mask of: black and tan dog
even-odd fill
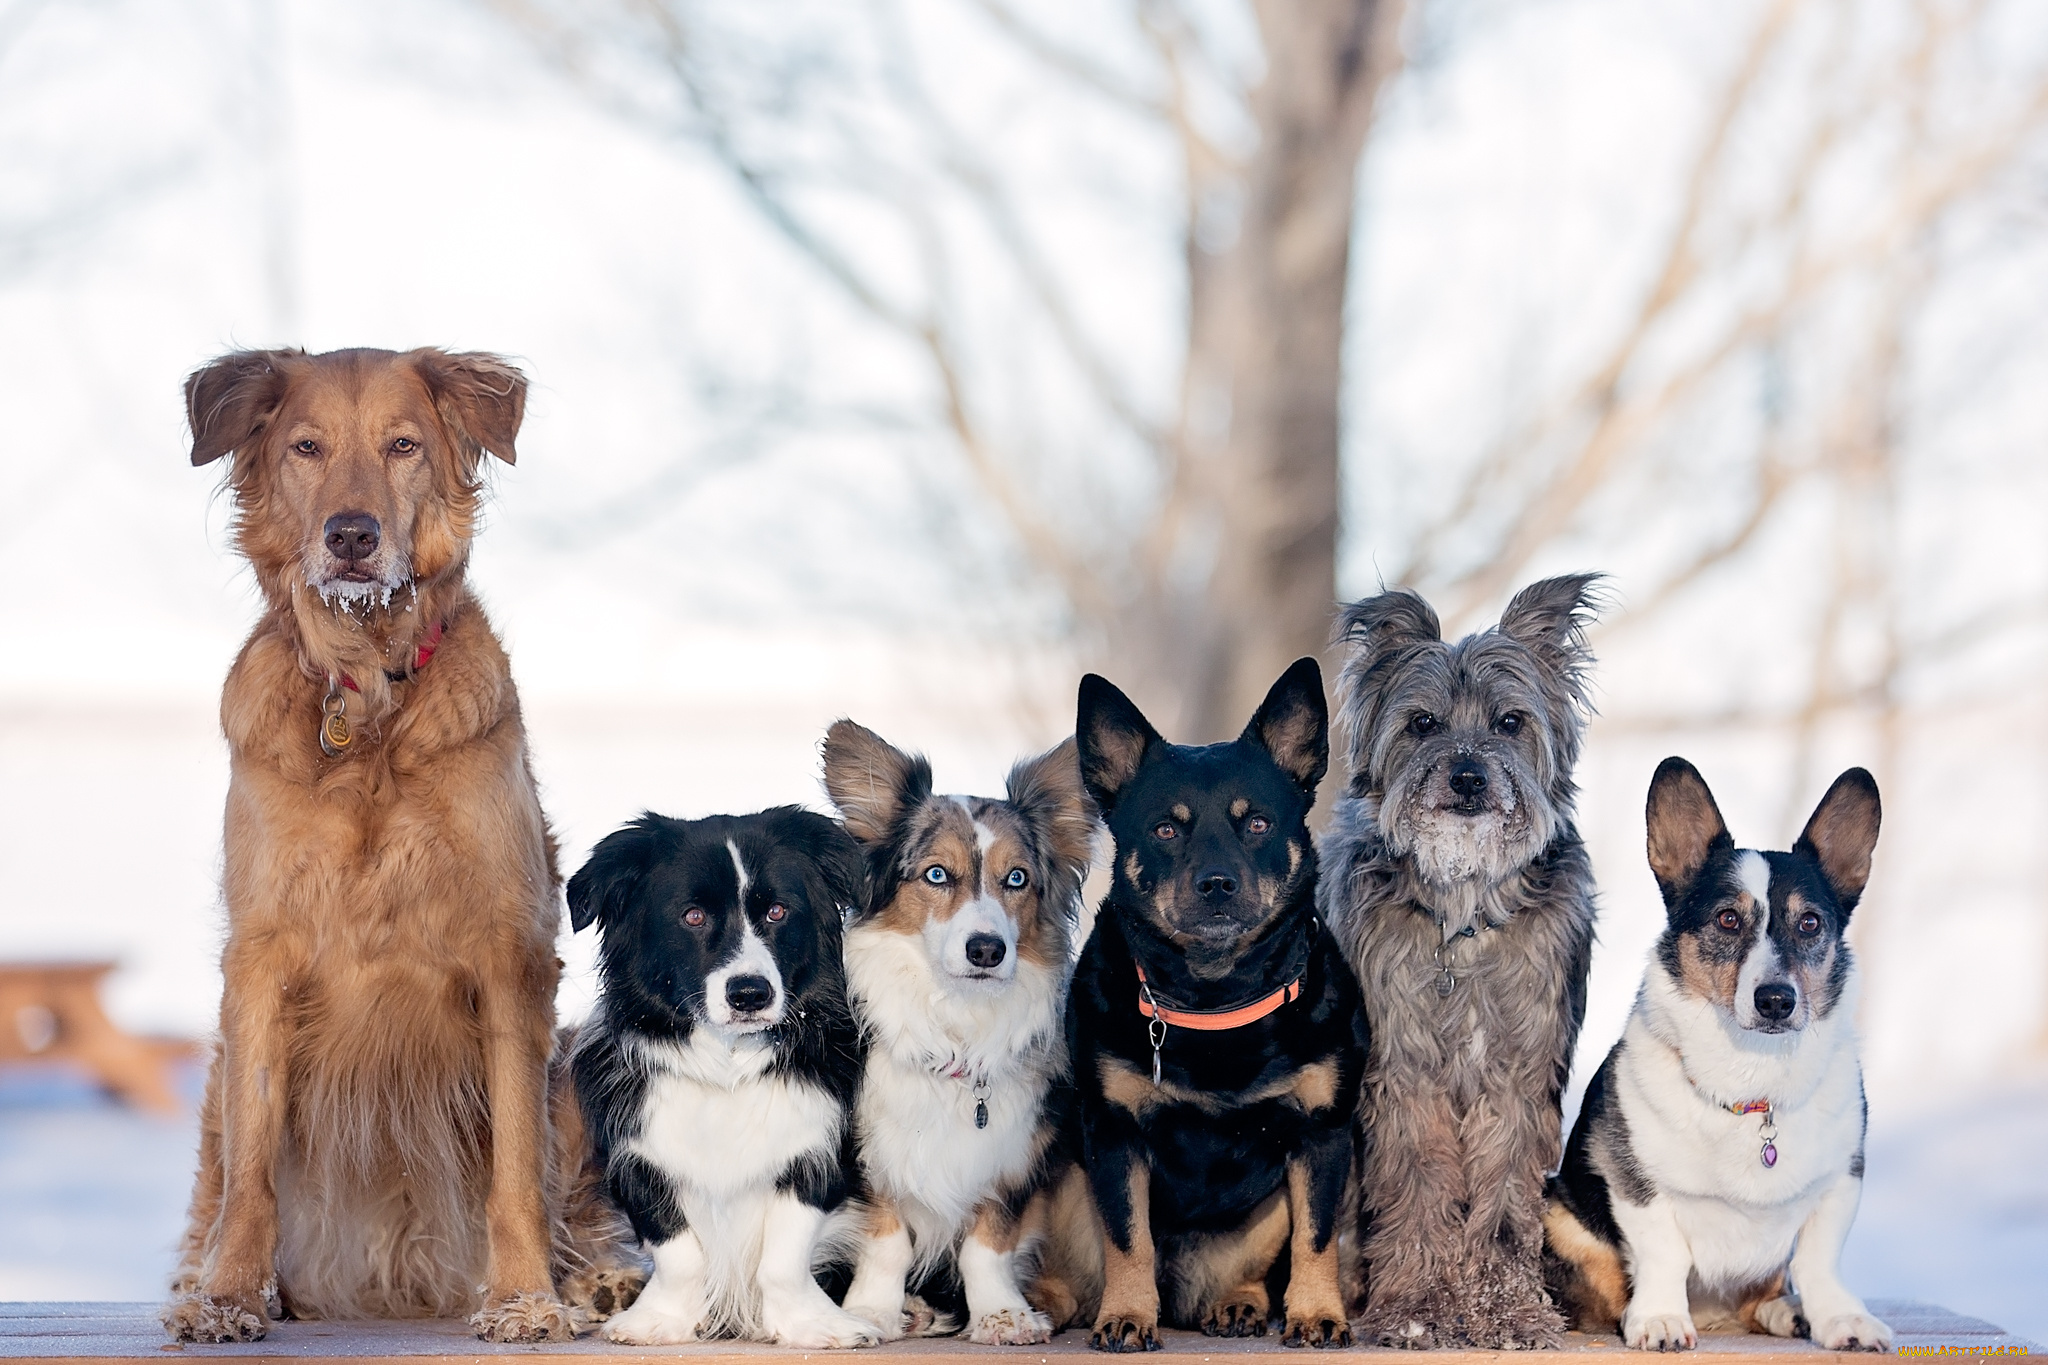
[[[1083,777],[1115,837],[1114,882],[1077,966],[1067,1014],[1086,1171],[1104,1237],[1093,1345],[1111,1351],[1156,1349],[1163,1304],[1167,1321],[1230,1337],[1265,1333],[1284,1254],[1286,1344],[1332,1346],[1350,1343],[1337,1240],[1353,1158],[1352,1124],[1365,1054],[1364,1019],[1353,974],[1313,911],[1317,860],[1305,820],[1328,759],[1328,714],[1317,663],[1305,658],[1285,672],[1237,741],[1198,748],[1167,743],[1120,690],[1094,674],[1080,684],[1077,738]]]

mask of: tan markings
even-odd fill
[[[1050,1318],[1055,1329],[1093,1322],[1102,1292],[1105,1239],[1101,1221],[1084,1173],[1079,1166],[1070,1166],[1054,1187],[1038,1192],[1027,1206],[1024,1218],[1026,1239],[1037,1241],[1036,1269],[1025,1291],[1028,1301]]]
[[[1295,1073],[1289,1086],[1289,1092],[1305,1111],[1311,1113],[1329,1108],[1335,1103],[1338,1077],[1337,1060],[1330,1058],[1307,1066]]]
[[[1290,881],[1299,873],[1304,857],[1304,849],[1298,841],[1290,840],[1288,844],[1289,864],[1288,877]]]
[[[1287,1239],[1291,1219],[1285,1196],[1277,1192],[1257,1207],[1242,1226],[1229,1232],[1198,1238],[1175,1254],[1173,1270],[1176,1320],[1193,1321],[1211,1334],[1236,1336],[1261,1331],[1271,1306],[1264,1282]]]
[[[1290,1277],[1286,1293],[1286,1341],[1291,1344],[1305,1339],[1318,1344],[1329,1340],[1349,1344],[1350,1336],[1341,1283],[1338,1234],[1334,1209],[1322,1248],[1316,1248],[1310,1172],[1304,1161],[1289,1161],[1287,1172],[1288,1211],[1291,1223]]]
[[[1741,966],[1739,958],[1717,963],[1708,961],[1700,952],[1697,940],[1691,934],[1679,938],[1680,985],[1688,994],[1717,1002],[1726,1008],[1732,1008]]]
[[[1019,1243],[1023,1230],[1022,1220],[1008,1209],[1001,1200],[984,1200],[976,1209],[970,1234],[976,1241],[998,1253],[1006,1253],[1014,1250]]]
[[[1242,1091],[1213,1091],[1186,1089],[1167,1082],[1155,1085],[1149,1074],[1116,1057],[1102,1055],[1098,1060],[1098,1074],[1104,1098],[1138,1116],[1167,1104],[1191,1105],[1211,1115],[1281,1097],[1291,1098],[1308,1111],[1329,1107],[1335,1100],[1337,1068],[1334,1058],[1314,1063],[1257,1089]]]
[[[1136,852],[1132,851],[1126,855],[1122,865],[1122,870],[1127,881],[1135,886],[1139,883],[1140,875],[1140,862]]]
[[[981,863],[971,817],[952,800],[940,798],[926,804],[933,827],[906,857],[908,875],[899,883],[892,899],[872,921],[876,926],[907,935],[921,933],[928,923],[947,921],[978,894],[974,883]],[[948,881],[936,886],[924,879],[925,870],[934,865],[944,868]]]
[[[1177,823],[1184,825],[1191,824],[1193,819],[1192,809],[1183,804],[1176,804],[1170,808],[1172,817]]]
[[[1155,1252],[1149,1224],[1149,1167],[1141,1160],[1133,1160],[1127,1189],[1130,1208],[1129,1250],[1120,1248],[1113,1237],[1104,1237],[1104,1288],[1094,1332],[1100,1337],[1114,1337],[1125,1343],[1125,1349],[1140,1346],[1149,1349],[1156,1336],[1159,1314]]]
[[[1748,1288],[1736,1297],[1738,1317],[1745,1331],[1752,1334],[1767,1334],[1768,1330],[1759,1320],[1759,1310],[1764,1305],[1785,1295],[1785,1273],[1781,1270],[1766,1280]]]
[[[1242,819],[1249,810],[1249,802],[1246,798],[1240,797],[1235,799],[1230,803],[1229,812],[1232,819]]]
[[[1572,1329],[1585,1331],[1616,1331],[1629,1299],[1628,1280],[1617,1249],[1592,1234],[1563,1204],[1553,1201],[1546,1204],[1542,1225],[1551,1248],[1573,1271],[1565,1290],[1563,1306]]]
[[[1745,890],[1737,893],[1735,900],[1735,906],[1747,918],[1756,908],[1757,903],[1752,893]]]
[[[902,1226],[894,1202],[886,1195],[878,1191],[871,1191],[867,1198],[867,1209],[864,1221],[867,1237],[878,1240],[893,1236]]]

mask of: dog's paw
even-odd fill
[[[1358,1333],[1368,1345],[1386,1348],[1433,1349],[1439,1345],[1438,1334],[1432,1315],[1410,1305],[1395,1304],[1370,1308],[1357,1325]]]
[[[696,1341],[703,1322],[703,1313],[662,1307],[650,1301],[643,1295],[632,1306],[610,1318],[602,1327],[601,1334],[607,1341],[631,1345],[679,1345]]]
[[[587,1268],[565,1278],[561,1286],[563,1300],[574,1310],[581,1312],[589,1324],[600,1323],[631,1307],[645,1287],[648,1277],[643,1270],[628,1268]]]
[[[1665,1351],[1688,1350],[1697,1346],[1697,1332],[1691,1316],[1684,1311],[1640,1314],[1631,1309],[1622,1322],[1622,1336],[1626,1345],[1635,1349]]]
[[[167,1302],[159,1317],[167,1332],[177,1341],[199,1343],[227,1343],[260,1341],[267,1335],[269,1322],[261,1295],[223,1296],[191,1292]]]
[[[573,1340],[584,1324],[579,1313],[548,1294],[522,1290],[489,1303],[470,1317],[470,1325],[479,1339],[499,1343],[525,1343],[564,1342]]]
[[[1759,1304],[1755,1311],[1756,1324],[1763,1332],[1774,1336],[1791,1338],[1809,1335],[1807,1321],[1800,1313],[1797,1301],[1788,1296],[1780,1296]]]
[[[841,1349],[877,1346],[883,1338],[878,1325],[826,1302],[825,1307],[784,1318],[770,1326],[769,1335],[775,1343],[801,1349]]]
[[[959,1331],[960,1324],[952,1315],[935,1309],[922,1296],[911,1294],[905,1297],[902,1317],[904,1334],[914,1337],[931,1337],[951,1335]]]
[[[1349,1347],[1353,1344],[1353,1336],[1349,1322],[1341,1316],[1331,1316],[1315,1313],[1300,1315],[1289,1311],[1282,1340],[1283,1345],[1291,1348],[1312,1347],[1318,1348]]]
[[[1011,1308],[988,1312],[977,1321],[969,1335],[971,1341],[982,1344],[999,1345],[1025,1345],[1049,1342],[1053,1334],[1053,1325],[1047,1316],[1034,1310]]]
[[[1156,1351],[1162,1349],[1157,1334],[1157,1314],[1129,1313],[1106,1313],[1096,1323],[1090,1336],[1090,1345],[1095,1349],[1114,1353]]]
[[[1862,1311],[1834,1315],[1814,1325],[1811,1335],[1815,1344],[1829,1350],[1889,1351],[1892,1346],[1892,1332],[1886,1324]]]
[[[1223,1337],[1264,1336],[1268,1331],[1269,1304],[1247,1297],[1211,1304],[1200,1314],[1200,1327],[1205,1335]]]

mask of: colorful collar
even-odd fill
[[[361,692],[354,679],[345,674],[329,675],[329,684],[322,706],[322,717],[317,734],[322,751],[330,758],[342,756],[353,743],[355,733],[348,717],[342,690]],[[444,623],[436,620],[418,647],[412,669],[399,672],[386,671],[387,679],[393,682],[406,680],[425,667],[437,650],[444,632]]]
[[[402,681],[426,666],[436,651],[444,633],[444,623],[436,621],[418,647],[413,668],[409,671],[386,671],[387,680],[394,682]],[[349,674],[340,674],[340,685],[352,691],[360,691],[356,683]]]
[[[1303,980],[1299,975],[1270,994],[1245,1004],[1220,1010],[1197,1011],[1172,1008],[1159,1003],[1150,987],[1143,966],[1134,960],[1140,985],[1138,1007],[1141,1014],[1166,1024],[1201,1031],[1225,1031],[1249,1025],[1268,1016],[1300,995]]]

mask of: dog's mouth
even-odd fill
[[[377,577],[367,568],[359,564],[351,564],[332,575],[330,581],[364,584],[375,582]]]

